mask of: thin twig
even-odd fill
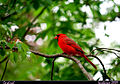
[[[93,49],[90,54],[95,51],[98,50],[103,50],[101,49],[109,50],[113,50],[119,52],[120,52],[120,50],[108,48],[95,48],[97,49]]]
[[[36,21],[38,17],[42,14],[47,7],[48,6],[45,6],[36,17],[32,20],[31,24],[27,29],[22,38],[22,39],[26,36],[30,29],[32,24]]]
[[[118,54],[113,51],[107,50],[103,50],[101,51],[105,51],[111,53],[112,53],[118,57],[119,59],[120,57],[120,56],[116,55]]]
[[[1,78],[1,82],[2,81],[6,71],[7,67],[7,65],[9,60],[9,58],[6,62],[5,68]]]
[[[97,59],[99,61],[103,68],[105,74],[106,74],[106,70],[103,63],[102,62],[97,56],[93,55],[85,55],[88,57],[93,57]]]
[[[7,60],[8,58],[8,56],[6,56],[2,61],[1,59],[0,64]]]
[[[17,51],[19,49],[17,47],[13,47],[12,50]],[[6,46],[5,45],[5,49],[10,49],[10,47]],[[0,45],[0,49],[3,49],[2,45],[1,47]]]
[[[97,56],[93,55],[85,55],[88,57],[93,57],[97,59],[100,63],[102,65],[105,76],[104,78],[106,78],[104,80],[108,78],[110,81],[110,79],[107,74],[106,71],[104,64],[102,62]]]
[[[3,21],[6,20],[6,19],[11,17],[12,16],[17,14],[16,10],[15,12],[12,13],[4,17],[1,17],[2,22]]]
[[[54,67],[54,63],[56,59],[56,57],[55,57],[52,62],[52,66],[51,75],[51,80],[53,80],[53,75]]]
[[[97,50],[99,50],[109,52],[115,54],[119,59],[120,57],[120,56],[119,56],[113,51],[120,52],[120,50],[108,48],[97,48],[93,50],[90,52],[90,56],[91,55],[93,54],[91,53]],[[95,55],[95,56],[99,54],[99,53],[98,51]]]
[[[100,51],[105,51],[111,53],[112,53],[116,56],[118,57],[116,58],[120,58],[120,56],[118,56],[115,52],[111,50],[106,50],[108,49],[104,50],[104,49]],[[95,55],[95,56],[99,54],[101,52],[97,52]]]
[[[16,4],[16,1],[18,0],[14,0],[13,3],[12,7],[10,8],[14,8]]]

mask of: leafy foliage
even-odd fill
[[[48,58],[45,58],[37,56],[30,52],[29,53],[30,48],[33,49],[37,48],[38,51],[43,53],[48,54],[62,53],[61,49],[57,46],[57,41],[53,39],[56,34],[61,33],[67,34],[68,36],[74,40],[85,50],[87,54],[99,45],[100,41],[96,38],[94,31],[95,27],[97,27],[93,25],[98,22],[113,21],[114,21],[116,17],[120,18],[119,11],[120,13],[120,6],[114,3],[114,0],[103,0],[105,1],[99,0],[73,0],[73,2],[70,2],[66,0],[28,0],[30,1],[24,0],[0,0],[0,44],[3,48],[4,49],[0,49],[0,59],[2,60],[8,55],[10,60],[8,66],[4,80],[50,80],[50,74],[52,63],[52,59]],[[67,59],[64,59],[63,62],[55,62],[54,79],[55,80],[87,80],[87,79],[79,68],[74,63]],[[43,41],[44,41],[42,45],[38,47],[39,46],[32,46],[25,40],[21,43],[13,41],[14,37],[16,37],[21,40],[22,40],[25,33],[28,27],[32,29],[36,27],[40,27],[42,31],[38,33],[35,33],[30,30],[29,35],[36,35],[36,38],[34,42],[38,41],[40,37]],[[112,78],[116,80],[120,80],[120,75],[119,70],[120,60],[118,59],[113,59],[111,64],[113,68],[112,69],[108,69],[107,74]],[[112,6],[114,7],[108,8],[108,9],[106,14],[101,14],[100,9],[100,5],[106,1],[112,1],[114,5]],[[88,72],[94,75],[95,75],[96,71],[91,68],[93,67],[82,58],[80,58],[80,60]],[[81,8],[88,7],[91,12],[91,17],[88,12]],[[91,25],[89,28],[87,25],[87,21],[88,19],[92,19]],[[2,64],[0,70],[0,74],[3,71],[5,64]],[[17,47],[18,48],[18,52],[12,51],[13,47]],[[47,25],[46,28],[42,28],[41,24],[44,23]],[[32,20],[38,15],[39,15],[34,23],[32,23]],[[46,8],[40,16],[39,14],[45,6]],[[13,31],[11,27],[15,26],[19,27],[17,28]],[[114,11],[116,6],[118,8],[118,12]],[[6,45],[10,47],[10,49],[5,49]],[[105,36],[109,37],[109,35],[105,33]],[[88,42],[91,41],[94,40],[92,44]],[[103,69],[98,69],[101,70],[103,73]],[[104,52],[103,52],[99,54],[104,54]]]

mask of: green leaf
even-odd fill
[[[18,42],[16,45],[16,48],[17,46],[19,53],[22,49],[22,44]]]
[[[1,49],[0,49],[0,54],[1,56],[5,56],[5,50]]]
[[[21,61],[25,60],[26,58],[26,52],[20,52],[21,57]]]
[[[86,29],[81,29],[81,32],[80,33],[82,37],[80,38],[84,38],[86,40],[90,40],[90,39],[95,37],[95,34],[92,29],[88,28]]]
[[[22,44],[22,48],[25,53],[30,50],[29,49],[29,48],[26,44],[22,43],[20,44]]]
[[[108,37],[109,37],[109,35],[105,33],[105,36]]]
[[[43,38],[44,39],[46,35],[49,31],[49,29],[48,29],[46,30],[45,30],[39,33],[35,40],[36,42],[39,38]]]
[[[31,52],[30,57],[33,63],[36,63],[38,60],[34,54],[32,53]]]
[[[11,43],[7,43],[7,46],[10,47],[11,50],[14,46],[15,44],[15,42]]]
[[[26,44],[22,43],[17,43],[16,46],[18,47],[18,51],[21,59],[23,61],[25,58],[26,60],[27,53],[29,50],[29,48]]]
[[[10,53],[10,56],[9,57],[11,62],[14,63],[14,53],[13,55],[12,51],[8,52]]]
[[[106,30],[106,25],[104,25],[104,30]]]
[[[21,40],[26,30],[26,27],[22,27],[24,28],[17,29],[13,34],[13,38],[15,36],[19,37],[20,41]]]
[[[18,54],[15,52],[13,52],[14,58],[14,62],[16,63],[18,59]]]
[[[2,42],[2,46],[4,50],[5,48],[6,43],[4,42]]]

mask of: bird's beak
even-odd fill
[[[57,39],[57,36],[55,36],[54,39]]]

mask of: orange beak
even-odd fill
[[[54,39],[57,39],[57,36],[55,36]]]

